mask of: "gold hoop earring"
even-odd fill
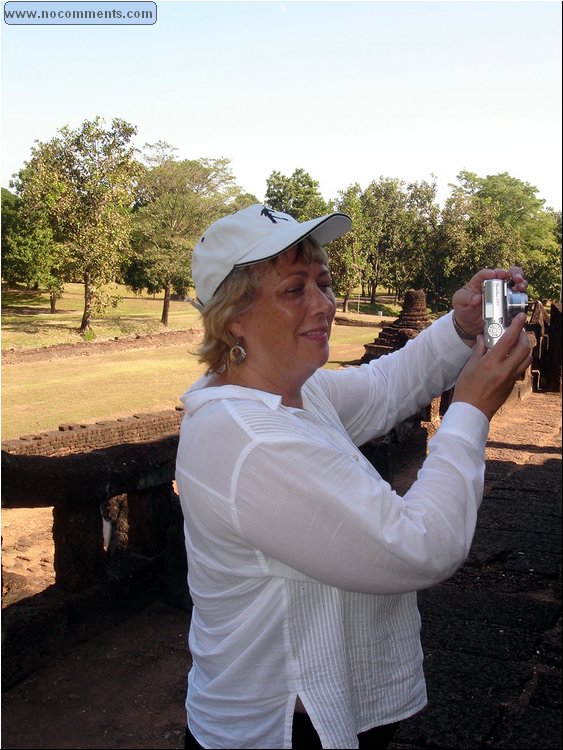
[[[237,343],[230,349],[229,354],[229,358],[232,363],[237,365],[241,365],[245,361],[246,357],[246,352],[244,348],[241,344]]]

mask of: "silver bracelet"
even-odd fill
[[[459,337],[465,340],[472,341],[476,341],[478,335],[468,333],[461,328],[457,322],[454,314],[452,312],[452,320],[454,328]]]

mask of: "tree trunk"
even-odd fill
[[[91,280],[89,272],[85,272],[84,277],[84,308],[83,315],[80,327],[80,333],[84,333],[91,329],[90,322],[92,314],[92,293]]]
[[[163,307],[162,311],[161,322],[164,326],[168,327],[169,312],[171,292],[171,287],[170,282],[167,282],[164,291],[164,296]]]
[[[342,310],[344,313],[348,312],[349,304],[349,295],[350,294],[346,293],[343,298],[342,306]]]
[[[54,315],[57,311],[56,310],[56,303],[58,298],[58,294],[55,292],[51,291],[49,294],[50,298],[50,313]]]

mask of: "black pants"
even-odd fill
[[[294,716],[292,735],[292,750],[321,750],[322,746],[318,735],[308,715],[297,713]],[[386,750],[398,726],[398,722],[374,728],[358,735],[360,750]],[[197,750],[201,747],[186,726],[185,742],[184,746],[185,750]]]

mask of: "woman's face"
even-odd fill
[[[329,268],[322,262],[314,261],[309,264],[303,260],[296,259],[296,250],[293,248],[282,254],[274,265],[266,265],[257,296],[252,306],[233,321],[230,330],[243,344],[247,354],[246,360],[239,370],[241,375],[246,381],[250,377],[270,383],[270,387],[254,382],[253,386],[276,392],[283,393],[289,389],[298,388],[319,368],[327,362],[329,354],[329,339],[336,308],[335,298],[330,285]]]

